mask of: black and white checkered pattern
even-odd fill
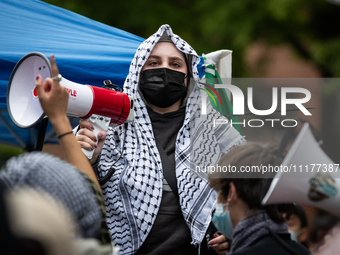
[[[153,48],[165,31],[179,50],[188,55],[192,55],[191,67],[194,80],[199,80],[197,68],[200,58],[189,44],[173,33],[169,25],[162,25],[158,31],[143,42],[138,49],[131,64],[128,76],[124,85],[124,92],[135,98],[135,120],[128,125],[124,148],[122,148],[124,127],[109,128],[106,141],[102,151],[98,167],[99,177],[103,177],[113,167],[115,172],[109,181],[102,187],[104,196],[106,200],[108,223],[115,245],[121,248],[120,254],[132,254],[136,252],[145,240],[153,225],[162,199],[163,176],[161,160],[155,141],[151,123],[145,104],[138,91],[139,76],[142,68]],[[190,169],[192,145],[197,146],[198,143],[192,144],[192,139],[206,143],[206,148],[200,148],[199,153],[203,152],[208,157],[213,156],[209,162],[215,164],[223,152],[234,145],[242,142],[243,138],[228,123],[224,132],[222,141],[228,143],[222,148],[216,140],[221,138],[206,132],[200,118],[195,119],[195,114],[199,109],[201,91],[195,82],[191,84],[196,87],[188,90],[192,92],[187,100],[184,124],[177,135],[175,156],[176,166],[176,174],[181,207],[183,215],[191,232],[192,244],[199,245],[211,220],[212,211],[215,207],[216,193],[209,187],[207,179],[198,176],[194,179]],[[114,164],[122,150],[124,155]],[[198,160],[195,164],[200,164],[201,158],[197,156]],[[202,134],[206,134],[205,140],[202,141]],[[210,116],[206,121],[212,121]]]

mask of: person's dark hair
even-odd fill
[[[306,215],[303,208],[300,206],[296,204],[295,203],[293,209],[292,214],[298,215],[296,216],[300,219],[301,223],[301,228],[309,226],[308,225]]]
[[[245,202],[251,210],[265,209],[271,219],[278,223],[283,223],[285,219],[282,214],[284,213],[289,217],[293,209],[293,204],[286,204],[262,206],[261,203],[263,196],[263,191],[266,179],[257,177],[258,173],[243,173],[243,179],[238,171],[243,167],[248,166],[276,166],[280,164],[282,160],[281,156],[277,156],[278,146],[275,144],[266,144],[255,142],[248,142],[247,144],[236,146],[227,153],[222,156],[217,166],[230,166],[235,167],[236,171],[235,173],[230,172],[221,174],[220,172],[214,172],[209,174],[209,178],[210,186],[219,192],[224,199],[228,199],[229,185],[231,182],[235,185],[237,196]]]

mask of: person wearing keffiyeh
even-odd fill
[[[169,25],[163,25],[139,46],[133,59],[124,86],[124,92],[134,98],[134,121],[117,127],[109,127],[107,133],[102,131],[96,138],[91,132],[91,122],[80,121],[80,128],[76,135],[80,146],[88,150],[96,149],[91,160],[99,180],[110,173],[108,181],[101,185],[106,203],[108,226],[114,242],[120,249],[120,254],[209,254],[207,249],[202,249],[216,203],[216,192],[209,186],[206,173],[194,170],[215,165],[221,155],[237,144],[243,144],[245,140],[220,113],[215,110],[207,103],[206,115],[202,113],[202,96],[203,90],[199,89],[197,65],[200,59],[194,49],[186,42],[173,32]],[[224,237],[220,235],[215,241],[221,245],[215,250],[224,253],[228,245]],[[175,188],[164,174],[169,168],[176,181]],[[215,124],[216,119],[225,120],[220,124]],[[95,145],[95,139],[99,139],[98,145]]]

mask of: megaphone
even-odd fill
[[[133,98],[121,92],[115,90],[80,84],[70,81],[62,77],[59,83],[69,91],[69,98],[67,112],[68,116],[74,116],[91,121],[95,129],[93,131],[96,136],[102,130],[107,130],[110,125],[120,125],[126,122],[132,121],[134,117],[133,104]],[[17,127],[24,128],[30,128],[41,122],[44,117],[44,113],[39,101],[35,86],[36,76],[41,75],[44,81],[47,77],[51,77],[51,66],[49,61],[46,56],[38,52],[32,52],[21,58],[15,66],[11,74],[7,90],[7,106],[10,118]],[[83,150],[88,158],[92,158],[93,151]]]
[[[267,192],[262,201],[263,205],[273,204],[290,203],[304,204],[316,207],[329,212],[340,217],[340,195],[339,191],[340,183],[340,171],[339,164],[335,164],[320,147],[309,127],[309,123],[305,123],[301,130],[295,139],[276,174]]]

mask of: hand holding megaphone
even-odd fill
[[[43,109],[45,114],[49,119],[51,123],[55,130],[57,137],[62,134],[69,133],[69,128],[64,129],[55,122],[62,122],[66,120],[68,123],[67,116],[67,111],[69,99],[69,91],[64,87],[59,84],[61,77],[57,66],[56,61],[52,54],[50,58],[51,70],[51,78],[47,77],[44,82],[40,75],[37,74],[36,89],[40,103]],[[101,137],[105,139],[106,135],[106,127],[110,124],[108,123],[103,126],[98,126],[98,124],[90,121],[84,121],[87,125],[88,129],[87,132],[88,132],[87,136],[92,138],[91,142],[87,142],[92,145],[90,149],[88,146],[80,144],[84,153],[89,159],[94,158],[95,162],[98,154],[98,151],[93,158],[93,154],[92,147],[98,148],[95,141],[97,134],[101,131],[103,132]],[[103,143],[103,142],[100,145],[99,152],[101,148]]]
[[[67,112],[69,97],[69,93],[67,89],[59,84],[59,73],[54,56],[52,54],[50,58],[51,66],[51,70],[52,78],[47,77],[44,81],[41,75],[36,75],[36,91],[38,95],[40,104],[43,109],[45,114],[49,119],[55,131],[60,143],[63,153],[64,159],[69,163],[73,165],[88,175],[97,185],[100,191],[101,190],[100,186],[92,167],[86,159],[85,156],[80,149],[77,141],[73,134],[71,124],[67,116]]]
[[[86,150],[90,152],[94,151],[93,152],[92,159],[91,157],[90,162],[93,166],[103,146],[104,142],[106,138],[106,132],[105,130],[101,130],[101,131],[95,134],[93,131],[95,128],[92,122],[85,120],[80,120],[79,124],[79,128],[80,128],[76,135],[76,140],[77,138],[78,142],[83,150],[84,151]]]
[[[42,54],[37,52],[33,52],[24,56],[15,66],[10,78],[7,90],[7,106],[9,114],[14,124],[21,128],[30,128],[41,122],[45,115],[57,113],[47,104],[43,106],[48,113],[44,112],[40,104],[36,86],[36,76],[41,77],[41,81],[47,81],[41,85],[39,82],[38,89],[43,88],[46,98],[54,94],[49,94],[49,89],[54,89],[53,84],[59,84],[66,88],[69,94],[66,114],[72,116],[76,116],[82,119],[86,119],[92,122],[93,130],[95,137],[102,130],[106,131],[110,125],[120,125],[126,122],[132,121],[134,117],[133,104],[133,98],[124,93],[112,89],[100,88],[88,85],[84,85],[73,82],[61,76],[59,73],[54,57],[51,58],[51,65],[47,58]],[[90,160],[94,151],[83,150],[83,151]],[[58,100],[56,100],[55,108],[59,108]]]

